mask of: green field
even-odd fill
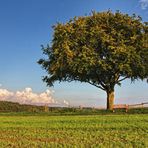
[[[9,147],[18,148],[18,147],[23,148],[32,148],[37,147],[42,148],[50,147],[54,148],[58,147],[76,147],[80,148],[80,147],[84,148],[95,147],[128,147],[126,148],[133,147],[144,148],[148,147],[148,114],[137,114],[133,115],[93,115],[89,116],[85,115],[81,116],[25,116],[0,116],[0,147],[3,148]]]

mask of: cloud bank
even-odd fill
[[[54,99],[53,96],[54,91],[52,90],[46,90],[45,92],[39,93],[34,93],[31,88],[28,87],[28,88],[23,89],[25,90],[13,92],[6,89],[0,88],[0,101],[4,101],[17,102],[21,104],[25,104],[38,105],[46,105],[51,106],[49,105],[53,106],[51,105],[60,106],[68,106],[69,104],[69,102],[65,100],[62,102],[60,102]]]
[[[64,100],[63,103],[68,106],[70,105],[68,101]]]
[[[148,0],[142,0],[138,1],[140,2],[141,9],[146,10],[148,7]]]
[[[21,91],[17,91],[15,92],[9,91],[6,89],[0,89],[0,100],[2,101],[6,101],[17,102],[21,104],[28,104],[37,105],[50,104],[54,104],[58,102],[52,97],[53,91],[51,90],[46,90],[45,92],[41,93],[38,94],[33,92],[31,88],[25,88],[25,89]]]

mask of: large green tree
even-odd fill
[[[80,17],[76,17],[65,24],[59,23],[53,27],[54,31],[53,38],[51,46],[43,47],[43,53],[49,58],[45,59],[41,59],[37,62],[46,70],[48,74],[42,79],[48,84],[46,85],[52,86],[55,81],[69,81],[67,82],[75,81],[86,82],[99,88],[107,92],[107,109],[112,109],[114,102],[114,89],[116,84],[120,85],[122,81],[128,78],[132,81],[140,79],[143,80],[148,78],[148,27],[147,23],[142,22],[142,19],[138,16],[134,15],[130,16],[127,14],[123,14],[118,11],[115,14],[110,11],[98,13],[94,12],[89,16]]]

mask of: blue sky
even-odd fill
[[[40,46],[41,44],[45,45],[49,43],[52,39],[53,31],[52,26],[58,22],[65,22],[74,17],[75,16],[82,16],[89,13],[93,10],[100,12],[110,9],[113,11],[120,10],[121,12],[130,14],[135,13],[139,15],[143,18],[143,21],[148,21],[148,0],[90,0],[12,0],[0,0],[0,80],[1,88],[4,88],[13,91],[21,90],[27,87],[31,87],[34,91],[39,93],[47,89],[46,84],[42,83],[41,77],[46,74],[36,62],[42,57],[43,57]],[[55,92],[54,97],[58,100],[66,99],[73,105],[78,105],[80,104],[90,106],[100,106],[105,105],[106,99],[106,93],[92,86],[86,84],[71,82],[73,83],[56,83],[54,87]],[[144,102],[148,101],[148,86],[146,82],[136,82],[132,85],[129,80],[123,82],[121,87],[116,87],[116,103],[135,103]]]

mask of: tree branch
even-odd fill
[[[106,87],[104,83],[99,79],[98,80],[99,82],[105,91],[104,87],[105,88]]]
[[[85,81],[88,83],[92,85],[97,87],[98,88],[103,89],[101,90],[106,90],[104,88],[93,83],[88,81]]]
[[[103,85],[102,87],[95,84],[95,83],[88,81],[84,80],[83,82],[86,82],[92,85],[105,91],[107,89],[103,88]],[[75,79],[73,80],[80,81],[80,79],[73,78]],[[100,81],[98,82],[102,85],[100,82]]]
[[[128,78],[129,77],[125,77],[117,81],[118,83]]]

